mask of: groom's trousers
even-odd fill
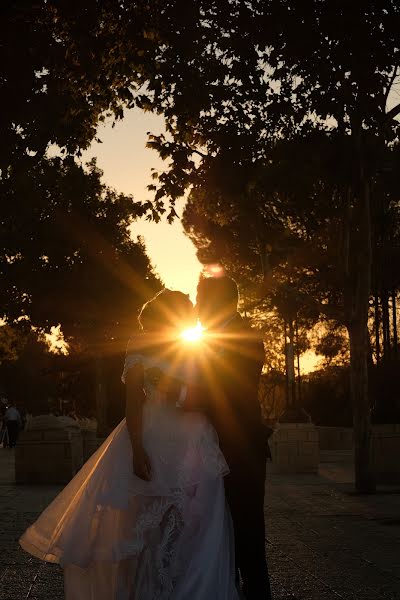
[[[272,600],[266,557],[265,542],[264,498],[265,486],[266,462],[266,452],[259,452],[257,456],[253,456],[250,463],[246,458],[246,453],[239,455],[231,449],[224,449],[231,473],[225,478],[225,485],[226,495],[232,516],[235,538],[236,567],[239,572],[243,582],[243,590],[246,600]]]

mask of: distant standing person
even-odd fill
[[[17,408],[18,412],[19,411],[21,419],[21,429],[24,430],[26,426],[27,420],[27,412],[25,406],[21,404]]]
[[[8,433],[9,441],[9,447],[11,448],[15,447],[18,437],[19,430],[22,424],[20,413],[16,407],[15,402],[12,402],[10,406],[8,407],[4,416]]]
[[[1,413],[0,416],[0,446],[5,449],[8,445],[8,433],[5,422],[3,413]]]

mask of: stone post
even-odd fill
[[[271,452],[272,456],[272,470],[276,473],[315,473],[318,471],[319,459],[319,451],[318,432],[315,426],[311,422],[305,423],[281,423],[279,422],[270,441]]]
[[[21,432],[15,453],[15,465],[16,483],[25,484],[39,484],[68,483],[83,465],[83,453],[82,436],[79,427],[69,427],[65,428],[59,424],[56,417],[48,414],[32,419],[32,429]]]
[[[373,466],[377,483],[385,485],[396,484],[400,484],[400,464],[399,460],[400,454],[400,424],[382,424],[373,426],[372,448]]]

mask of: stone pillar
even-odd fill
[[[377,484],[400,484],[400,424],[383,424],[373,426],[372,450],[373,462]]]
[[[318,471],[319,459],[319,451],[318,430],[311,422],[305,423],[278,423],[270,442],[272,457],[272,470],[276,473],[315,473]]]
[[[46,430],[31,430],[21,432],[15,455],[15,465],[16,483],[25,484],[60,484],[69,482],[83,465],[83,449],[81,433],[79,429],[72,429],[68,430],[59,428]]]

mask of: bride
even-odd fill
[[[223,478],[228,469],[212,427],[201,413],[185,412],[179,408],[190,386],[192,363],[189,352],[182,345],[180,332],[194,322],[193,307],[188,297],[179,292],[163,290],[143,307],[139,318],[143,331],[132,339],[129,345],[122,378],[127,390],[126,416],[79,472],[20,539],[21,547],[42,560],[59,563],[64,569],[65,598],[72,600],[239,600],[235,584],[233,546],[230,516],[225,502]]]

